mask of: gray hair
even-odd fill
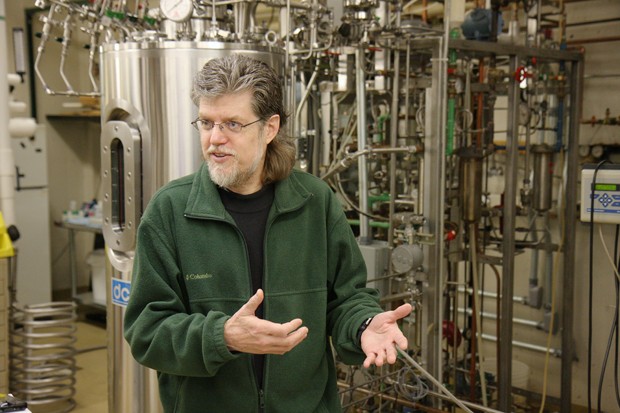
[[[285,135],[284,128],[288,116],[284,110],[282,81],[273,69],[265,63],[243,55],[233,54],[220,58],[213,59],[207,62],[194,78],[191,94],[192,101],[198,106],[201,99],[211,99],[226,95],[250,91],[253,96],[251,105],[254,113],[264,121],[277,114],[280,118],[280,129],[277,135],[267,147],[263,181],[267,183],[281,180],[287,177],[295,162],[295,147],[292,141]]]

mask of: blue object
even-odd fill
[[[114,304],[122,307],[126,307],[129,299],[131,284],[130,282],[122,280],[116,278],[112,278],[111,289],[111,293],[113,305]]]
[[[475,8],[466,14],[464,21],[461,26],[462,33],[467,40],[489,40],[492,30],[492,25],[493,13],[491,9]],[[502,15],[498,13],[497,32],[498,36],[501,33],[503,25]]]

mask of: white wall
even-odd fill
[[[29,84],[31,78],[35,77],[35,85],[37,120],[46,129],[47,169],[47,181],[49,197],[49,214],[48,218],[51,249],[48,255],[48,261],[51,268],[51,287],[53,291],[69,289],[71,284],[67,230],[58,227],[53,223],[61,220],[63,211],[67,209],[71,201],[76,201],[78,205],[97,197],[100,183],[99,124],[97,120],[84,120],[73,118],[50,120],[47,115],[71,114],[77,110],[63,107],[65,103],[77,103],[79,98],[47,95],[35,74],[28,69],[25,84],[19,87],[14,94],[17,99],[27,103],[29,113],[31,108]],[[66,72],[75,89],[89,88],[90,85],[82,68],[87,62],[82,46],[79,41],[72,44],[66,67]],[[59,74],[58,60],[60,44],[52,40],[48,44],[41,63],[41,68],[50,87],[55,90],[66,90]],[[85,262],[86,257],[93,247],[94,233],[80,233],[76,235],[76,251],[79,286],[89,286],[89,269]],[[26,31],[26,9],[36,10],[33,1],[11,1],[6,3],[8,36],[11,40],[13,27],[21,27]],[[48,13],[41,10],[32,21],[33,33],[40,32],[42,27],[39,17]],[[12,43],[9,43],[9,71],[14,70]],[[35,58],[39,40],[35,37],[34,42]],[[41,285],[31,284],[31,288],[41,288]]]

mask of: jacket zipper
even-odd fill
[[[265,229],[263,244],[263,292],[266,288],[266,280],[267,270],[266,272],[267,264],[267,253],[266,255],[267,236],[270,228],[272,224],[275,220],[275,216],[273,217],[268,217]],[[265,413],[265,396],[263,388],[259,386],[258,390],[259,398],[259,413]],[[265,360],[263,370],[263,378],[262,382],[264,387],[266,376],[266,359]],[[266,304],[267,303],[263,302],[263,318],[266,318],[267,314],[267,309]],[[266,358],[266,355],[262,356]],[[256,375],[256,369],[255,372]]]
[[[265,400],[264,393],[263,389],[259,389],[259,410],[260,412],[264,412],[265,410]]]
[[[256,383],[257,388],[259,397],[259,413],[265,413],[265,397],[263,388]],[[249,265],[249,258],[247,249],[247,245],[240,230],[236,225],[227,220],[214,219],[216,220],[219,221],[228,222],[236,231],[243,241],[245,247],[246,253],[246,259]],[[269,217],[268,220],[264,236],[264,245],[266,244],[267,234],[269,228],[271,224],[275,218],[272,218],[270,222]],[[197,219],[213,219],[189,214],[184,214],[184,216]],[[251,366],[255,379],[258,383],[257,377],[257,373],[256,369],[254,365],[254,361],[252,359]],[[252,291],[253,289],[252,280],[250,274],[250,285]],[[265,271],[263,274],[263,282],[265,278]],[[263,291],[265,290],[265,286],[263,284]],[[264,312],[263,316],[264,318],[266,314]]]
[[[258,386],[258,376],[257,371],[255,365],[254,355],[251,355],[251,368],[255,379],[259,397],[259,413],[264,413],[265,409],[265,399],[264,392],[262,386]],[[246,255],[246,259],[250,273],[249,276],[250,291],[252,295],[254,288],[252,280],[250,264],[248,251],[247,244],[240,229],[238,228],[236,224],[231,223],[243,242]],[[264,292],[264,285],[263,290]]]
[[[258,356],[255,355],[250,355],[251,359],[251,369],[256,382],[256,386],[258,391],[259,399],[259,413],[264,413],[265,409],[265,401],[264,392],[262,387],[258,385],[258,376],[255,364],[254,358]],[[248,268],[250,268],[249,263],[249,257],[247,245],[242,233],[236,224],[231,224],[234,228],[243,241],[244,247],[246,254],[246,260],[248,264]],[[251,274],[251,268],[250,270],[250,277],[249,282],[251,295],[254,289]],[[264,285],[263,290],[264,292]]]

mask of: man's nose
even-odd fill
[[[228,139],[224,131],[224,126],[220,124],[217,124],[212,128],[211,133],[210,141],[214,143],[219,143],[224,142]]]

